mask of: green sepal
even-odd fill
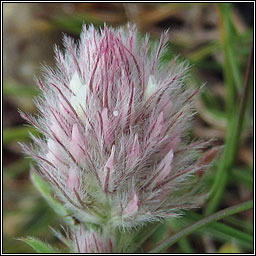
[[[31,170],[31,179],[34,185],[42,195],[54,211],[54,212],[62,217],[66,223],[70,225],[74,225],[74,220],[70,215],[70,214],[64,206],[58,201],[53,197],[53,195],[51,187],[44,181],[42,177],[37,174],[32,168]]]
[[[37,253],[58,253],[59,251],[59,250],[54,248],[50,245],[44,242],[43,242],[37,238],[31,237],[28,237],[24,238],[20,238],[16,240],[20,240],[24,242],[34,249]]]

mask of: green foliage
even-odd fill
[[[82,13],[84,14],[76,14],[71,16],[65,15],[60,15],[52,19],[52,24],[58,29],[63,29],[68,32],[74,33],[75,34],[80,35],[82,26],[84,24],[94,24],[94,26],[100,26],[104,24],[105,23],[101,20],[96,18],[88,13],[84,12]]]
[[[51,189],[48,183],[45,182],[35,171],[31,171],[31,179],[34,185],[45,199],[54,211],[54,212],[62,217],[67,224],[74,225],[74,221],[65,207],[53,197],[53,194]]]
[[[53,248],[52,246],[36,238],[32,237],[28,237],[24,238],[20,238],[18,239],[26,243],[30,246],[38,253],[58,253],[58,250]]]
[[[8,128],[3,131],[3,144],[6,145],[14,142],[17,143],[17,141],[22,142],[26,142],[30,140],[30,136],[29,133],[31,133],[34,135],[40,135],[40,132],[36,130],[36,129],[32,127],[27,127],[24,126],[20,127],[16,127]]]
[[[182,238],[183,238],[191,234],[201,228],[215,221],[221,220],[222,219],[226,217],[252,208],[253,206],[253,201],[250,201],[243,203],[220,211],[207,217],[205,217],[190,226],[187,227],[165,240],[161,243],[157,247],[150,251],[150,253],[158,253],[162,251],[164,249],[169,247],[174,244]],[[251,237],[251,241],[249,242],[253,243],[253,237]]]
[[[3,95],[6,96],[14,96],[14,97],[18,95],[20,97],[32,97],[37,96],[39,91],[33,87],[30,86],[30,87],[14,85],[12,84],[13,85],[8,84],[8,85],[3,86]]]

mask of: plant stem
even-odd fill
[[[243,93],[242,98],[240,110],[239,114],[238,131],[240,131],[241,133],[244,117],[246,108],[248,100],[247,101],[250,89],[249,84],[250,86],[250,80],[253,68],[253,63],[254,49],[253,44],[252,42],[250,52],[249,59],[246,72],[245,79],[245,84]]]
[[[134,241],[133,248],[132,252],[135,252],[147,239],[148,238],[159,228],[162,223],[160,222],[156,223],[149,223],[147,226],[137,233],[135,237],[134,236]]]
[[[207,207],[205,211],[205,215],[208,215],[212,213],[216,210],[224,192],[226,184],[227,184],[228,174],[233,165],[237,151],[240,138],[243,126],[243,122],[246,108],[246,105],[249,93],[250,84],[250,78],[252,73],[253,63],[253,45],[252,45],[247,69],[246,73],[245,84],[240,106],[239,115],[237,116],[235,112],[230,118],[228,125],[226,143],[225,147],[224,152],[220,160],[211,193],[211,197]]]
[[[186,228],[185,228],[179,232],[168,238],[155,248],[148,253],[158,253],[162,251],[164,249],[174,244],[182,238],[185,237],[210,223],[220,220],[226,217],[252,208],[253,206],[253,200],[251,200],[244,203],[239,204],[222,210],[216,213],[206,217]]]

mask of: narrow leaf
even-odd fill
[[[150,253],[158,253],[162,251],[164,249],[174,244],[182,238],[187,236],[201,228],[204,227],[210,223],[220,220],[226,217],[252,208],[253,206],[253,202],[251,199],[250,201],[227,208],[209,216],[204,218],[197,222],[183,229],[179,232],[168,238],[161,243],[154,249],[149,252]]]
[[[59,252],[50,245],[36,238],[32,237],[27,237],[25,238],[21,238],[17,239],[20,240],[26,243],[30,246],[38,253],[55,253]]]
[[[3,132],[3,144],[5,145],[12,142],[16,142],[17,144],[17,141],[24,142],[29,140],[30,138],[29,132],[36,136],[41,134],[34,128],[30,127],[26,127],[22,126],[23,127],[16,127],[5,129]]]
[[[69,213],[62,204],[55,199],[54,198],[52,195],[52,191],[50,187],[36,172],[32,170],[31,173],[31,179],[34,185],[46,200],[51,207],[54,211],[57,214],[63,217],[66,222],[70,224],[74,224],[73,218],[69,216]]]

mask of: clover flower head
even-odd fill
[[[178,63],[175,57],[169,64],[163,65],[162,58],[168,39],[168,33],[163,33],[159,43],[151,44],[147,35],[144,39],[139,35],[135,26],[129,25],[125,28],[116,29],[106,26],[99,30],[92,26],[84,26],[80,40],[77,44],[69,37],[64,37],[64,52],[56,48],[57,69],[45,68],[44,81],[37,79],[42,95],[36,100],[40,115],[36,118],[23,113],[22,115],[44,135],[43,139],[33,137],[35,144],[31,147],[24,145],[24,149],[37,160],[39,173],[51,184],[58,197],[76,218],[81,222],[117,228],[135,228],[147,222],[178,215],[180,210],[195,207],[200,203],[201,198],[194,183],[193,174],[203,167],[196,164],[195,156],[200,143],[188,144],[183,140],[187,130],[191,125],[191,120],[194,112],[191,100],[197,91],[192,92],[187,89],[184,82],[188,67],[184,62]],[[103,247],[110,251],[110,240],[100,243],[92,242],[102,239],[82,229],[73,238],[76,242],[76,251],[84,252],[103,251]],[[87,246],[90,239],[92,246]]]

